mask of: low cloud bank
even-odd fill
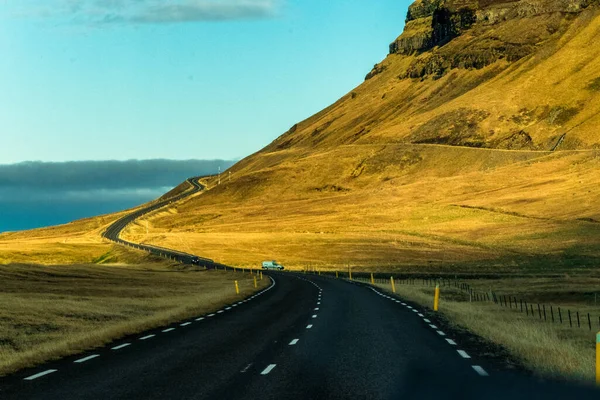
[[[92,161],[58,163],[30,162],[0,166],[0,231],[28,229],[69,222],[76,219],[113,212],[132,207],[159,197],[189,177],[216,174],[220,166],[222,171],[233,165],[235,161],[217,160],[190,160],[184,161],[162,160]]]

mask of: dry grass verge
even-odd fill
[[[141,266],[108,266],[86,265],[62,266],[0,265],[0,279],[2,286],[0,297],[0,375],[105,344],[117,338],[168,324],[183,319],[215,310],[235,300],[255,292],[252,275],[239,273],[219,271],[208,271],[149,263]],[[233,282],[236,278],[239,282],[241,294],[236,296]],[[260,282],[260,288],[268,287],[269,279]]]
[[[504,347],[512,354],[521,360],[525,366],[541,376],[566,378],[591,382],[594,378],[594,333],[586,329],[571,329],[566,325],[546,323],[535,318],[530,318],[512,309],[503,308],[488,302],[469,302],[467,295],[454,288],[444,287],[441,292],[440,313],[456,326],[463,328]],[[396,291],[399,296],[432,309],[434,288],[420,285],[396,284]],[[391,284],[376,283],[376,286],[391,292]]]

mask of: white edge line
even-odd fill
[[[490,375],[482,368],[483,367],[477,365],[473,365],[472,368],[481,376],[486,377]]]
[[[471,357],[468,353],[463,350],[457,350],[457,351],[461,356],[462,357],[466,359],[472,358]]]
[[[34,375],[24,378],[24,380],[26,380],[30,381],[58,371],[59,370],[54,369],[51,369],[44,371]]]
[[[81,359],[75,360],[74,363],[82,363],[101,356],[100,355],[96,354],[95,354],[87,357],[85,357]]]

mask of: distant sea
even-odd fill
[[[129,198],[121,201],[98,201],[76,202],[66,202],[58,200],[50,201],[42,201],[38,202],[32,201],[20,204],[14,204],[0,203],[2,208],[0,211],[0,232],[24,230],[49,226],[67,223],[75,220],[120,211],[126,209],[131,208],[160,196],[149,196],[141,197],[134,199]]]
[[[235,161],[217,160],[187,160],[183,161],[167,160],[131,160],[129,161],[91,161],[58,163],[28,162],[16,164],[0,165],[0,232],[24,230],[66,223],[79,219],[125,210],[152,200],[161,196],[190,177],[216,174],[220,168],[223,172],[232,165]]]

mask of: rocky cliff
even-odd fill
[[[570,19],[594,3],[592,0],[538,0],[508,1],[486,0],[481,1],[441,0],[418,0],[409,7],[404,32],[390,46],[390,53],[404,55],[430,53],[417,58],[401,77],[408,78],[415,78],[429,75],[440,76],[455,68],[483,68],[501,59],[514,62],[535,52],[536,48],[567,26]],[[456,43],[451,43],[453,39],[462,36]]]

